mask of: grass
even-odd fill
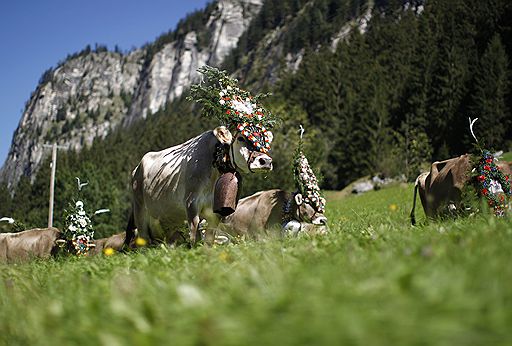
[[[9,345],[63,345],[76,344],[121,345],[127,344],[146,345],[164,344],[183,345],[317,345],[362,344],[504,345],[512,343],[512,268],[510,261],[512,251],[512,226],[510,221],[483,216],[426,223],[421,210],[417,211],[420,226],[410,227],[408,217],[412,196],[412,186],[398,185],[391,188],[343,198],[335,193],[328,194],[328,215],[331,231],[329,235],[315,238],[275,239],[218,247],[202,247],[191,250],[158,248],[108,257],[80,258],[65,258],[14,265],[0,265],[0,342]]]
[[[512,161],[512,152],[506,152],[506,154],[505,152],[500,160],[507,161]]]

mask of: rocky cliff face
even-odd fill
[[[70,59],[48,74],[45,79],[31,95],[14,136],[7,159],[2,170],[2,180],[6,180],[9,186],[15,185],[22,174],[30,176],[36,171],[46,154],[46,150],[42,145],[55,142],[77,150],[90,143],[97,137],[103,137],[119,123],[122,114],[127,111],[128,105],[123,99],[132,94],[138,82],[143,53],[138,50],[124,56],[111,52],[92,52]]]
[[[145,118],[177,97],[199,78],[196,69],[205,64],[216,66],[220,64],[225,56],[235,47],[240,37],[260,8],[263,0],[218,0],[209,13],[204,13],[207,18],[206,27],[195,30],[191,30],[173,41],[163,45],[155,52],[151,45],[126,54],[104,51],[87,51],[67,60],[46,76],[33,93],[27,104],[16,132],[6,161],[0,172],[0,180],[7,182],[10,188],[14,187],[22,175],[33,176],[47,153],[44,144],[56,142],[76,150],[92,143],[95,138],[102,138],[120,124],[126,125],[140,118]]]
[[[199,43],[199,31],[190,31],[181,39],[167,44],[153,56],[149,65],[143,73],[144,77],[136,91],[133,104],[127,116],[124,120],[125,125],[141,117],[144,118],[148,115],[156,112],[168,102],[180,96],[192,83],[197,81],[199,77],[196,69],[206,64],[213,66],[218,66],[224,58],[236,45],[240,36],[248,26],[251,20],[261,7],[263,0],[253,0],[239,1],[221,0],[210,15],[206,27],[202,30],[207,30],[209,39],[203,48]]]

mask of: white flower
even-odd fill
[[[79,211],[78,214],[78,215],[82,216],[86,216],[84,215],[86,214],[84,210],[83,209]]]
[[[502,193],[504,192],[500,183],[497,181],[493,179],[490,182],[489,191],[493,194]]]
[[[232,87],[231,86],[227,86],[226,90],[227,89],[228,90],[232,90]]]
[[[251,104],[247,102],[242,102],[238,100],[234,100],[232,104],[234,109],[238,111],[239,112],[247,114],[252,114],[254,110]]]
[[[222,100],[222,99],[218,102],[222,105],[226,104],[225,103],[225,100]]]
[[[82,227],[86,227],[87,225],[87,221],[85,219],[81,219],[79,222],[80,226]]]
[[[77,229],[75,225],[70,225],[68,228],[69,231],[72,232],[76,232]]]
[[[84,205],[82,201],[77,201],[75,205],[76,207],[77,208],[81,208],[79,209],[83,208],[83,204]]]

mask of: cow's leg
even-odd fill
[[[136,236],[136,230],[134,213],[135,213],[133,205],[130,211],[129,219],[128,224],[125,231],[126,237],[125,235],[124,245],[122,245],[126,248],[129,248],[131,243],[135,240]]]
[[[201,235],[199,233],[199,229],[200,217],[199,217],[196,212],[195,215],[189,215],[188,217],[190,241],[192,246],[194,246],[195,245],[197,241],[201,239]]]
[[[191,246],[194,246],[199,239],[201,239],[201,235],[199,233],[199,226],[200,220],[198,207],[195,198],[191,195],[187,202],[187,218],[189,229],[189,235]]]
[[[412,209],[410,215],[411,224],[414,226],[416,224],[415,213],[416,199],[418,188],[418,182],[419,176],[416,180],[414,190],[413,200],[413,204]]]

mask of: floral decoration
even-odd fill
[[[325,209],[326,201],[322,195],[318,183],[318,179],[311,168],[307,159],[302,150],[303,143],[302,140],[302,135],[304,131],[301,125],[301,132],[299,144],[296,150],[293,162],[293,168],[294,178],[298,191],[302,194],[304,202],[310,204],[318,213],[324,213]]]
[[[205,66],[197,70],[208,80],[195,85],[191,86],[191,93],[188,99],[203,104],[203,116],[217,118],[220,122],[231,130],[235,130],[241,132],[254,146],[258,151],[266,153],[270,150],[271,137],[268,130],[275,126],[278,120],[273,114],[261,105],[260,100],[269,94],[259,94],[253,97],[250,92],[239,87],[237,80],[228,76],[226,72],[209,66]]]
[[[94,231],[90,220],[85,211],[83,202],[79,200],[64,212],[66,213],[65,220],[65,227],[63,232],[65,239],[70,240],[73,247],[72,250],[78,255],[87,255],[90,248],[94,246],[93,243]]]
[[[482,150],[482,155],[476,167],[476,180],[479,186],[479,191],[487,200],[489,207],[493,209],[496,216],[504,216],[509,206],[509,200],[512,193],[509,179],[509,176],[504,174],[496,164],[493,156],[488,150]]]

